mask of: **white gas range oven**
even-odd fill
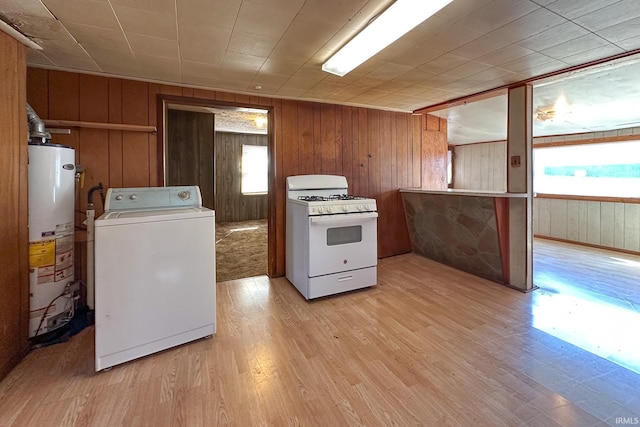
[[[377,285],[377,207],[375,199],[347,195],[348,185],[345,177],[332,175],[300,175],[287,177],[286,226],[286,276],[306,299],[310,299]]]

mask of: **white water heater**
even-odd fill
[[[30,290],[30,310],[29,337],[34,337],[61,327],[68,322],[73,314],[73,301],[69,295],[64,295],[65,287],[74,281],[74,218],[75,196],[75,152],[73,148],[51,143],[34,144],[30,143],[28,149],[29,160],[28,171],[28,203]]]

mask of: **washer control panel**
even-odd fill
[[[113,212],[137,210],[168,209],[189,208],[198,208],[202,207],[202,200],[200,190],[198,186],[170,186],[166,187],[115,188],[108,188],[105,201],[105,212]]]

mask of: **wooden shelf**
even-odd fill
[[[65,120],[59,120],[45,119],[43,121],[47,127],[56,128],[87,128],[111,130],[128,131],[139,132],[156,133],[158,129],[154,126],[136,125],[128,124],[106,123],[81,121]]]

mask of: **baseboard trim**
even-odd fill
[[[589,247],[623,253],[634,255],[640,255],[640,252],[607,246],[575,241],[559,238],[534,234],[534,237],[537,238],[573,244]]]

